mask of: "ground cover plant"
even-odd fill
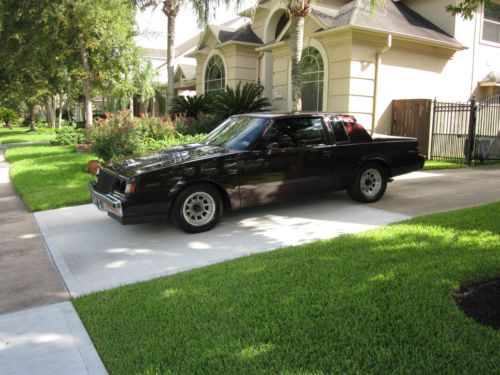
[[[165,374],[218,373],[222,374],[281,373],[329,374],[334,373],[461,373],[488,374],[499,373],[498,349],[500,345],[500,332],[479,324],[464,315],[455,303],[453,292],[463,284],[500,275],[500,202],[484,206],[418,218],[363,233],[247,257],[192,271],[80,297],[73,302],[108,370],[115,374]]]
[[[87,185],[94,177],[87,173],[85,169],[88,160],[96,159],[96,155],[81,153],[76,153],[74,146],[55,146],[34,145],[6,149],[6,157],[10,164],[10,175],[17,192],[24,202],[29,210],[36,211],[87,203],[91,202]]]
[[[0,127],[0,144],[27,142],[48,141],[55,140],[55,132],[51,129],[40,129],[36,132],[30,132],[28,127],[15,127],[11,129]]]
[[[493,167],[500,166],[500,161],[491,160],[491,161],[478,162],[474,161],[470,166],[466,164],[464,160],[458,160],[454,162],[449,161],[429,160],[425,162],[424,170],[430,170],[453,169],[458,169],[472,167]]]

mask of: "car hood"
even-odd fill
[[[112,163],[108,167],[121,175],[129,178],[138,175],[186,163],[191,162],[240,153],[242,151],[200,144],[189,144],[187,145],[173,147],[157,153],[148,156],[124,160]]]

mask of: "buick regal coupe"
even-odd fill
[[[100,168],[97,182],[89,184],[93,202],[100,209],[124,224],[171,218],[180,228],[189,233],[208,231],[217,224],[224,210],[232,210],[336,190],[346,190],[355,201],[368,203],[377,201],[385,194],[387,184],[393,177],[420,169],[426,161],[415,138],[384,136],[371,137],[353,116],[321,113],[291,114],[260,113],[232,116],[214,130],[200,143],[170,148],[152,155],[108,164]]]

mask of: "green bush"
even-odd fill
[[[205,134],[188,135],[184,135],[179,133],[175,133],[167,136],[162,140],[158,140],[151,138],[143,138],[141,148],[141,153],[147,154],[148,153],[164,150],[171,147],[188,144],[197,143],[201,141],[205,136]]]
[[[211,114],[207,114],[201,116],[197,119],[181,117],[177,117],[174,124],[175,131],[181,134],[186,135],[205,134],[209,133],[218,126],[222,122],[218,116]]]
[[[166,136],[171,135],[175,132],[174,128],[174,124],[168,119],[161,118],[157,117],[153,117],[146,115],[141,118],[136,120],[136,123],[141,133],[141,138],[151,138],[157,140],[163,140]]]
[[[92,144],[92,151],[104,160],[108,161],[116,157],[133,155],[140,147],[140,133],[134,119],[132,119],[126,110],[121,112],[108,114],[106,118],[97,120],[92,128],[90,132],[90,140]]]
[[[56,136],[55,143],[61,145],[71,145],[85,143],[86,141],[86,135],[84,130],[76,127],[77,126],[71,123],[66,123],[56,130]]]
[[[234,89],[228,86],[223,90],[214,92],[211,97],[210,112],[223,119],[236,114],[266,111],[271,105],[269,98],[261,97],[263,90],[263,86],[251,83],[245,83],[242,88],[241,81]]]
[[[0,107],[0,121],[4,122],[5,127],[12,127],[13,123],[17,121],[18,117],[16,112],[13,110],[9,108],[4,107]]]
[[[209,99],[203,95],[197,96],[177,96],[172,99],[172,112],[186,117],[191,117],[197,119],[200,114],[207,113],[209,109]]]

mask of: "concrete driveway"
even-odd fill
[[[358,232],[423,214],[470,206],[500,199],[500,170],[496,169],[440,171],[436,173],[419,172],[404,176],[390,184],[385,197],[373,205],[358,204],[350,200],[344,191],[305,201],[259,207],[226,214],[217,228],[207,233],[187,235],[168,223],[156,223],[127,226],[121,225],[91,205],[86,205],[41,212],[35,214],[49,249],[71,295],[75,296],[203,266],[251,254],[322,239],[331,238],[341,234]]]
[[[41,212],[35,214],[50,251],[71,295],[75,296],[195,268],[255,253],[267,251],[281,247],[334,237],[343,233],[352,233],[406,219],[406,215],[394,214],[357,204],[345,198],[343,193],[304,202],[285,205],[283,204],[250,209],[225,215],[219,225],[210,232],[191,235],[186,234],[169,223],[157,223],[123,226],[92,205],[87,205]]]

